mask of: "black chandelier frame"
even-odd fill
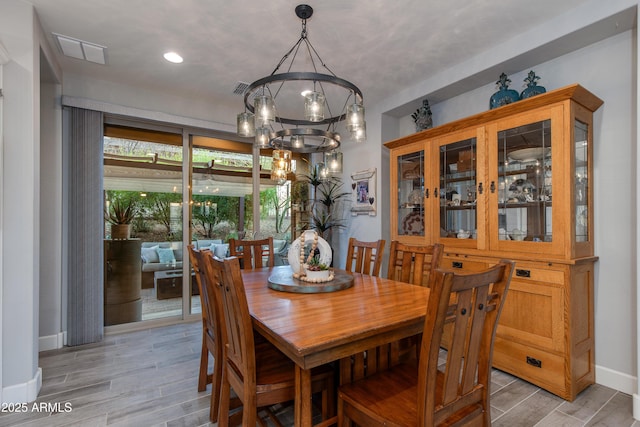
[[[246,110],[255,115],[255,108],[251,101],[261,90],[263,94],[268,91],[275,103],[277,96],[285,83],[293,81],[308,81],[318,85],[322,94],[326,97],[326,93],[323,84],[327,84],[344,89],[347,93],[344,105],[339,115],[332,115],[329,103],[326,104],[329,117],[316,121],[280,116],[277,112],[277,106],[274,121],[283,125],[296,126],[295,128],[286,128],[282,126],[281,130],[269,132],[269,145],[274,148],[284,148],[301,153],[311,153],[331,151],[340,147],[340,135],[333,131],[336,123],[343,121],[347,118],[347,106],[352,96],[355,103],[363,104],[363,95],[361,90],[354,84],[334,74],[324,62],[307,37],[306,20],[312,16],[313,10],[310,5],[300,4],[295,9],[295,13],[302,21],[302,29],[300,38],[281,59],[271,74],[255,81],[248,86],[244,94],[244,103]],[[309,55],[314,71],[304,72],[290,71],[299,50],[303,42]],[[292,136],[301,136],[321,140],[320,144],[305,144],[301,147],[292,147],[292,143],[283,138]],[[287,72],[278,73],[279,69],[287,60],[292,55]],[[330,74],[317,72],[315,55],[318,61]],[[271,84],[279,87],[275,93],[271,93]],[[327,125],[326,131],[317,127]]]

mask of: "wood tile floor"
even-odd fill
[[[200,321],[107,336],[101,343],[44,352],[40,354],[39,364],[43,370],[43,385],[35,406],[42,410],[33,410],[33,404],[28,404],[27,412],[0,413],[0,426],[158,426],[211,426],[208,420],[210,385],[206,392],[197,393],[197,378],[201,334]],[[567,402],[532,385],[500,371],[493,371],[492,416],[494,427],[559,426],[591,426],[640,427],[640,423],[632,418],[632,396],[598,385],[592,386],[580,394],[574,402]],[[292,425],[291,406],[281,410],[281,419],[285,425]]]

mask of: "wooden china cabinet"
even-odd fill
[[[595,380],[593,275],[595,261],[593,235],[593,114],[604,102],[579,85],[572,85],[386,143],[391,155],[391,238],[410,244],[444,243],[443,267],[471,271],[485,268],[504,258],[515,260],[516,267],[497,331],[493,360],[494,367],[518,376],[570,401]]]

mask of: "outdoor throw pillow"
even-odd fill
[[[157,247],[157,253],[159,258],[159,262],[164,264],[168,264],[175,263],[176,261],[173,251],[173,249],[169,248],[161,248]]]
[[[160,246],[156,245],[148,248],[142,248],[141,251],[141,256],[144,262],[147,263],[156,263],[160,262],[157,250]]]
[[[228,256],[227,255],[229,246],[229,244],[219,244],[215,246],[214,254],[215,256],[221,259],[223,259]]]
[[[221,243],[217,244],[215,243],[210,245],[209,249],[215,257],[222,259],[226,258],[228,252],[229,244],[223,244]]]

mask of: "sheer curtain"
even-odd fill
[[[67,238],[66,251],[62,258],[66,261],[67,304],[67,344],[73,346],[102,340],[104,332],[103,245],[103,113],[74,107],[66,107],[64,113],[66,127],[63,138],[65,146],[63,155],[64,187],[66,191],[64,204],[66,212],[63,216],[65,222],[63,234]]]

